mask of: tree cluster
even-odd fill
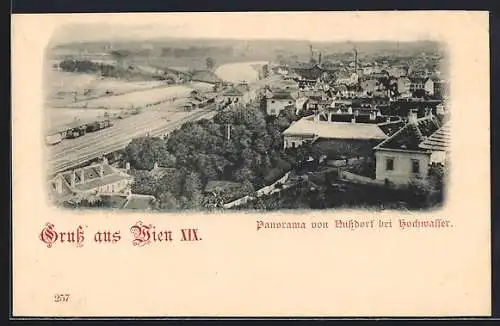
[[[152,138],[148,137],[133,140],[124,150],[124,158],[134,169],[146,171],[151,170],[156,162],[163,168],[170,168],[160,179],[147,172],[137,178],[132,191],[138,193],[152,194],[157,198],[161,209],[197,209],[203,207],[207,201],[204,189],[208,181],[221,180],[239,183],[246,194],[251,194],[257,189],[273,182],[297,165],[299,148],[284,152],[281,132],[288,127],[293,120],[297,118],[292,110],[287,110],[277,117],[266,117],[259,107],[235,105],[222,110],[211,120],[202,120],[186,123],[169,135],[168,139]]]

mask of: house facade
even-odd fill
[[[424,90],[425,88],[425,80],[427,79],[421,78],[410,78],[411,83],[410,84],[410,91],[413,92],[420,90]]]
[[[429,78],[425,81],[424,88],[424,89],[427,95],[431,95],[431,96],[435,94],[436,89],[436,85],[435,81],[431,78]]]
[[[408,93],[410,92],[411,80],[407,77],[400,77],[402,78],[398,78],[397,85],[397,87],[398,93],[403,94]]]
[[[388,183],[398,186],[406,186],[413,180],[426,180],[431,162],[433,151],[427,148],[422,148],[420,145],[441,127],[441,123],[436,117],[431,114],[417,120],[416,112],[410,112],[408,123],[403,127],[374,148],[376,163],[376,179]]]
[[[242,102],[244,94],[239,90],[235,88],[231,88],[223,93],[222,96],[222,101],[225,103],[237,103]]]
[[[391,150],[379,149],[375,151],[376,167],[376,179],[382,181],[388,180],[390,182],[397,185],[406,185],[413,179],[425,179],[427,175],[430,162],[430,154],[426,151],[408,151],[404,150],[400,151],[392,149]]]
[[[267,96],[266,103],[266,111],[267,115],[278,116],[281,111],[287,107],[295,105],[295,101],[289,92],[275,92],[277,93],[272,93]]]

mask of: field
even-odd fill
[[[46,115],[47,119],[47,123],[46,125],[49,130],[56,129],[61,126],[68,124],[76,120],[85,121],[89,121],[94,120],[100,118],[104,118],[104,114],[108,113],[111,118],[116,114],[123,113],[119,110],[88,109],[64,108],[52,108],[47,110]]]
[[[191,84],[167,86],[158,87],[150,89],[140,90],[122,94],[102,97],[75,103],[68,105],[68,107],[75,108],[107,108],[112,110],[115,109],[125,109],[143,107],[147,105],[153,105],[162,103],[176,97],[186,97],[193,88],[200,88],[208,91],[211,87],[197,82],[196,84]]]
[[[53,69],[52,65],[56,62],[50,61],[46,68],[45,77],[46,110],[45,114],[47,129],[54,129],[77,120],[85,121],[104,117],[105,112],[112,118],[129,116],[131,108],[139,108],[167,102],[174,98],[188,95],[192,89],[211,90],[213,85],[194,83],[168,86],[164,81],[138,81],[122,80],[114,78],[102,77],[96,74],[64,72]]]
[[[47,104],[53,106],[66,106],[75,101],[80,101],[103,96],[107,96],[106,92],[113,94],[121,94],[133,91],[149,89],[166,85],[163,81],[127,81],[111,78],[104,78],[94,74],[75,73],[58,71],[51,71],[47,73],[46,83],[47,87],[46,92]]]

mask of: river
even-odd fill
[[[215,74],[220,78],[226,81],[234,83],[246,82],[249,83],[257,81],[259,77],[258,71],[252,66],[259,65],[263,65],[269,63],[265,61],[256,61],[254,62],[244,62],[224,64],[216,69]]]

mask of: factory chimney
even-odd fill
[[[355,46],[354,51],[354,68],[355,72],[357,72],[358,66],[357,52],[357,48]]]
[[[310,61],[311,63],[314,62],[313,49],[312,45],[310,43],[309,47],[310,53]]]
[[[322,53],[320,52],[318,56],[318,65],[320,65],[321,67],[322,59]]]

